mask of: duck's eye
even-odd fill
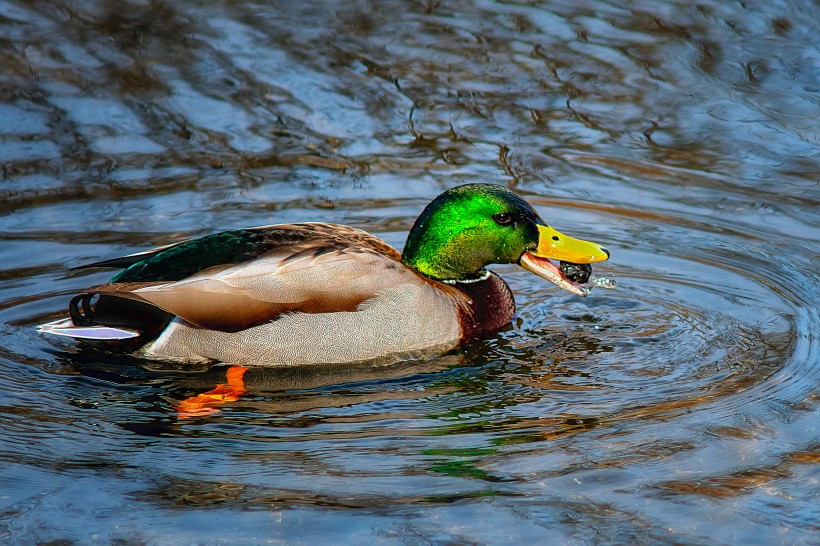
[[[492,217],[495,222],[500,225],[509,225],[513,223],[513,218],[511,214],[507,213],[499,213]]]

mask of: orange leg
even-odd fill
[[[212,415],[219,412],[216,406],[237,401],[246,391],[243,380],[243,376],[248,369],[241,366],[231,366],[227,371],[227,382],[223,384],[217,384],[215,388],[205,393],[182,400],[176,408],[178,420],[192,417]]]

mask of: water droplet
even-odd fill
[[[601,277],[599,278],[595,278],[594,281],[595,286],[598,286],[606,288],[614,288],[618,286],[617,280],[613,278],[605,277]]]
[[[587,294],[595,287],[614,288],[618,286],[618,283],[616,279],[608,277],[599,277],[591,276],[588,281],[583,286]]]

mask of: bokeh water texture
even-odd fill
[[[818,280],[820,147],[820,10],[814,2],[616,2],[434,1],[261,2],[0,0],[0,543],[244,544],[253,543],[499,544],[526,543],[816,544],[819,536]],[[513,266],[496,267],[516,291],[519,309],[512,327],[451,355],[393,365],[248,371],[245,394],[208,417],[180,418],[174,405],[225,382],[226,368],[179,368],[79,353],[73,344],[37,335],[33,326],[60,316],[75,290],[106,281],[111,273],[67,267],[235,227],[314,220],[345,223],[372,231],[398,247],[422,206],[446,187],[476,181],[504,183],[518,191],[561,231],[607,244],[614,258],[595,271],[619,279],[619,287],[578,299]]]

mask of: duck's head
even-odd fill
[[[479,279],[485,274],[484,267],[490,264],[515,263],[569,291],[579,295],[586,295],[586,290],[579,284],[569,279],[550,259],[579,264],[587,264],[607,260],[609,256],[607,249],[597,244],[565,236],[547,224],[525,200],[502,186],[487,184],[469,184],[453,188],[441,194],[428,205],[416,221],[408,236],[402,257],[404,263],[425,276],[440,281],[469,281]]]

